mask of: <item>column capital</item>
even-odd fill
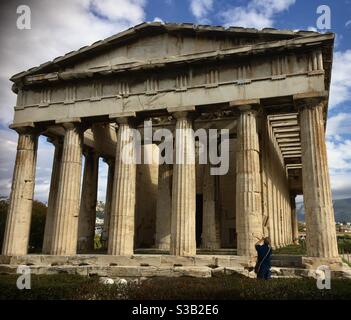
[[[183,106],[181,107],[169,107],[167,108],[167,112],[171,114],[176,120],[192,118],[194,118],[196,114],[196,107],[194,106]]]
[[[77,117],[74,117],[70,118],[64,118],[58,119],[54,122],[57,124],[66,125],[75,125],[81,123],[81,118]]]
[[[81,122],[81,118],[77,118],[71,118],[59,119],[54,122],[59,125],[66,130],[70,130],[77,129],[80,133],[84,133],[85,129],[86,131],[88,127],[88,124],[84,123]]]
[[[241,105],[237,107],[241,114],[242,113],[253,113],[257,114],[260,110],[258,105]]]
[[[41,133],[42,129],[36,126],[35,125],[33,122],[27,122],[23,123],[20,123],[12,124],[8,127],[13,130],[14,130],[19,134],[35,134],[39,135]]]
[[[319,92],[307,93],[293,95],[293,100],[296,108],[299,110],[299,109],[309,107],[307,108],[312,108],[320,104],[323,104],[323,109],[327,103],[328,99],[328,92],[324,91],[323,92]]]
[[[132,125],[135,123],[136,119],[136,112],[123,112],[119,113],[111,114],[109,116],[110,119],[115,120],[118,125]]]
[[[241,99],[243,100],[238,100],[230,101],[229,104],[230,107],[234,107],[237,108],[242,111],[248,111],[252,109],[259,109],[260,105],[261,105],[260,100],[261,99]]]

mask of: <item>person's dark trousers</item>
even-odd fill
[[[261,269],[257,275],[257,278],[260,279],[267,280],[271,279],[271,274],[270,269],[262,269],[262,271]]]

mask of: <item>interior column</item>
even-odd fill
[[[94,250],[95,225],[96,217],[97,192],[98,184],[99,155],[91,148],[84,150],[85,161],[82,188],[81,201],[78,228],[78,251],[83,252],[88,252]]]
[[[63,149],[63,144],[61,138],[57,138],[51,141],[55,147],[54,157],[53,161],[51,178],[48,205],[47,213],[45,221],[45,225],[42,251],[45,255],[50,253],[53,234],[53,226],[55,217],[56,209],[56,202],[58,190],[59,181],[61,165]]]
[[[173,170],[172,165],[164,163],[165,164],[159,164],[158,179],[158,193],[156,215],[156,234],[155,238],[156,244],[156,248],[163,250],[170,250],[171,227],[172,205],[172,180]]]

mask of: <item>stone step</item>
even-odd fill
[[[49,266],[29,265],[32,274],[40,275],[65,274],[72,274],[86,276],[94,276],[114,278],[122,278],[159,277],[177,277],[184,276],[205,278],[236,274],[240,274],[250,278],[257,278],[252,269],[239,265],[228,267],[189,266],[175,266],[169,267],[163,266],[159,267],[149,266],[109,266],[87,265],[71,265]],[[318,277],[317,273],[311,270],[300,268],[283,268],[271,267],[272,278],[280,278],[284,279],[291,278],[295,278]],[[4,274],[17,274],[18,265],[0,264],[0,276]],[[345,271],[332,271],[331,277],[335,278],[350,278],[351,275],[348,269]]]
[[[248,263],[248,258],[230,255],[199,255],[192,257],[183,257],[168,255],[153,254],[141,255],[136,254],[131,256],[96,255],[55,256],[51,255],[31,255],[6,257],[0,256],[0,264],[21,265],[52,266],[68,265],[75,266],[93,265],[100,266],[136,266],[171,267],[176,266],[180,267],[185,266],[196,266],[200,267],[205,266],[213,267],[218,266],[227,267],[246,266]]]
[[[131,266],[111,266],[107,267],[97,266],[77,266],[63,265],[61,266],[27,266],[31,269],[31,274],[41,275],[46,274],[46,275],[59,274],[71,274],[87,276],[94,276],[116,278],[120,277],[127,278],[150,277],[160,276],[161,277],[177,277],[184,276],[205,278],[212,277],[211,268],[207,267],[185,266],[187,267],[153,267]],[[0,265],[0,274],[16,274],[18,266],[12,265]]]
[[[272,266],[279,267],[286,267],[301,268],[303,267],[302,256],[292,255],[272,255],[272,261],[271,259]]]

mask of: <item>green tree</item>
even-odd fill
[[[42,248],[44,232],[46,215],[47,211],[47,207],[44,203],[34,200],[33,203],[32,216],[30,233],[29,246],[29,252],[33,252],[37,253],[41,252]]]
[[[298,231],[300,232],[304,232],[305,226],[305,224],[301,222],[298,222]]]
[[[4,198],[1,198],[0,201],[0,251],[2,247],[2,246],[5,229],[6,219],[8,204],[8,200]]]

